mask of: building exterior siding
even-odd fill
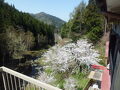
[[[111,90],[119,90],[120,88],[120,25],[118,24],[117,24],[113,26],[113,30],[111,31],[110,40],[109,54],[110,66],[111,81]]]

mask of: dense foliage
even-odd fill
[[[103,28],[104,20],[102,15],[100,15],[98,7],[96,5],[95,0],[89,0],[89,2],[87,6],[86,5],[84,2],[81,2],[78,7],[77,6],[71,15],[71,18],[68,23],[67,23],[62,27],[61,34],[63,38],[65,37],[69,37],[73,39],[74,40],[75,40],[83,36],[85,36],[94,43],[96,43],[98,40],[99,42],[99,40],[103,34]]]
[[[24,13],[19,11],[16,9],[15,9],[14,5],[11,5],[11,6],[4,2],[4,0],[0,0],[0,63],[3,63],[12,62],[9,60],[18,59],[21,57],[21,53],[25,51],[38,49],[42,49],[44,46],[44,49],[47,45],[51,45],[54,44],[54,26],[48,25],[35,19],[30,15],[28,13]],[[4,61],[5,60],[7,61]]]

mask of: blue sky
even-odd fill
[[[47,13],[51,15],[53,15],[62,19],[66,21],[70,20],[69,19],[69,16],[70,14],[74,9],[82,0],[5,0],[5,2],[9,3],[10,4],[14,4],[15,7],[20,11],[31,13],[36,13],[43,12]],[[89,1],[87,0],[83,0],[84,1],[87,3]]]

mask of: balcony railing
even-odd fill
[[[4,90],[62,90],[58,88],[45,83],[41,82],[37,80],[22,74],[18,72],[12,70],[5,67],[0,67],[0,72],[2,76],[2,80],[4,87],[3,86]]]

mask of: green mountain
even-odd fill
[[[35,14],[31,14],[33,17],[39,20],[44,22],[45,23],[51,25],[53,25],[57,28],[59,28],[66,22],[62,20],[57,17],[47,14],[43,12],[40,13]]]

